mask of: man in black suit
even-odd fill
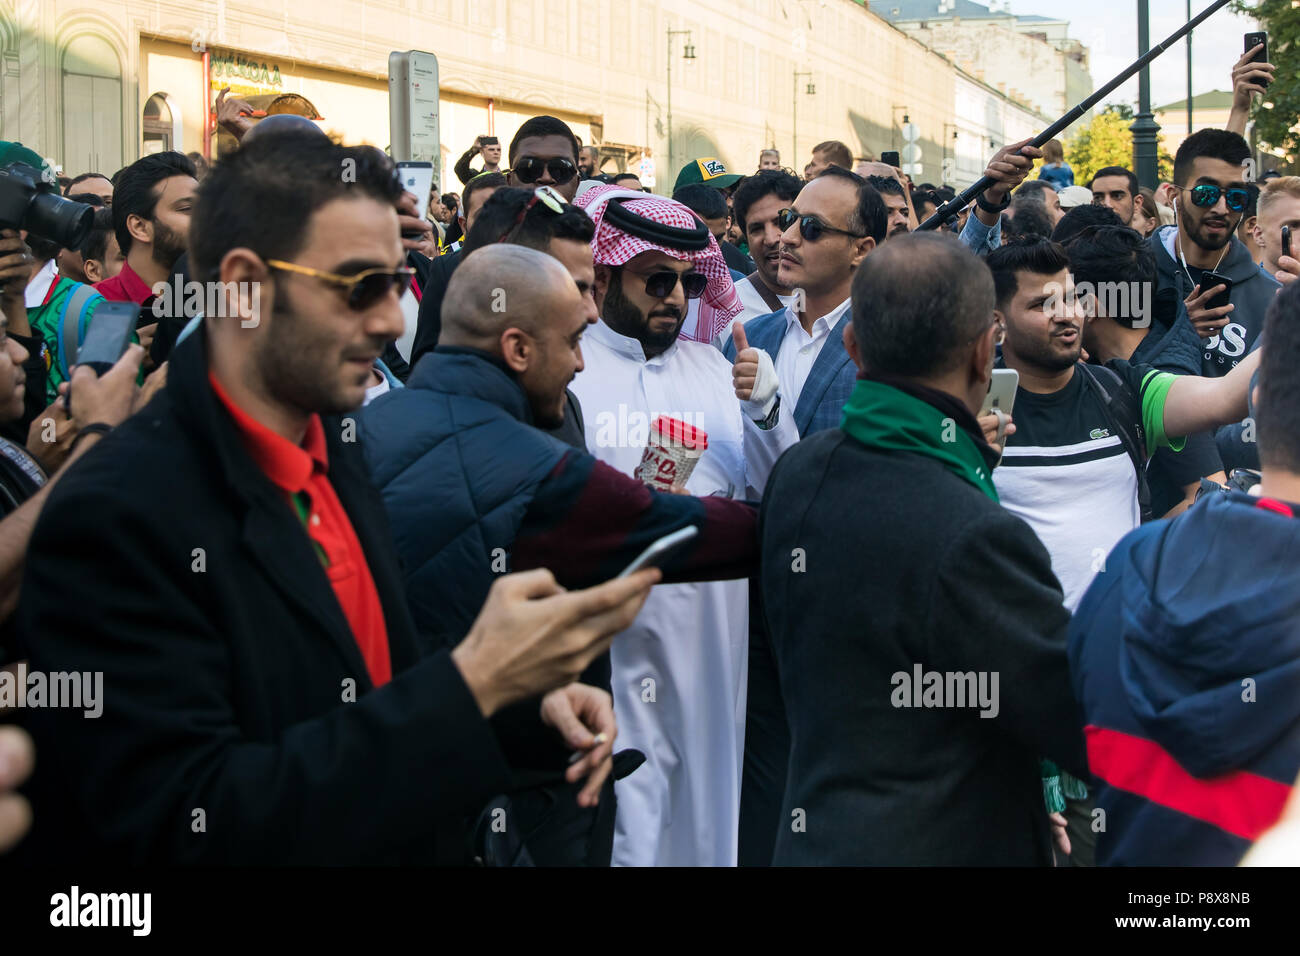
[[[1084,773],[1083,737],[1069,681],[1064,638],[1069,617],[1046,553],[1029,526],[1000,507],[990,475],[999,453],[988,445],[975,418],[989,383],[999,328],[994,321],[994,284],[986,267],[957,240],[934,232],[892,238],[863,263],[852,282],[853,319],[843,338],[860,374],[840,427],[805,438],[779,461],[769,481],[761,513],[762,589],[773,669],[751,669],[749,693],[783,701],[791,744],[773,862],[780,864],[981,865],[1051,865],[1050,832],[1040,775],[1040,757]],[[774,671],[780,691],[762,683]]]
[[[398,300],[407,283],[394,201],[400,188],[389,160],[373,148],[342,148],[318,137],[285,133],[246,144],[206,179],[193,217],[194,276],[219,283],[225,306],[173,350],[167,387],[146,408],[104,438],[53,491],[35,532],[19,609],[31,671],[102,673],[102,717],[87,720],[79,710],[27,710],[41,757],[33,788],[36,828],[27,843],[39,857],[138,863],[332,864],[462,862],[466,856],[465,817],[508,786],[512,766],[589,782],[577,799],[591,807],[608,773],[615,726],[608,693],[570,683],[634,616],[658,571],[566,595],[545,569],[499,579],[464,641],[441,652],[411,622],[382,502],[368,480],[350,411],[360,405],[373,361],[403,326]]]

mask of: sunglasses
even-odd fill
[[[346,290],[348,306],[355,311],[363,311],[381,300],[395,287],[399,299],[410,286],[414,273],[413,268],[403,267],[394,270],[370,269],[348,276],[311,268],[280,260],[269,259],[265,262],[272,268],[311,277]]]
[[[536,157],[526,157],[518,160],[512,167],[512,171],[517,181],[530,184],[536,182],[546,171],[556,184],[567,183],[579,173],[576,164],[568,158],[558,157],[547,160]]]
[[[1237,212],[1244,211],[1249,201],[1249,191],[1241,187],[1231,187],[1226,190],[1215,184],[1199,184],[1189,189],[1193,204],[1198,207],[1207,208],[1212,207],[1217,204],[1220,196],[1224,196],[1228,209]]]
[[[557,215],[563,214],[566,202],[562,196],[551,187],[546,185],[535,188],[533,195],[523,207],[516,217],[513,223],[502,233],[497,242],[503,243],[520,227],[531,210],[540,203],[547,209]]]
[[[670,270],[662,270],[643,276],[637,273],[629,273],[645,279],[645,291],[651,298],[664,299],[671,295],[680,279],[686,299],[697,299],[704,293],[709,281],[708,276],[699,272],[690,272],[679,274]]]
[[[814,216],[808,215],[800,215],[797,211],[787,208],[778,212],[776,219],[778,226],[783,232],[787,230],[798,221],[800,234],[804,240],[811,242],[817,241],[826,233],[840,234],[856,238],[860,238],[865,235],[829,226]]]

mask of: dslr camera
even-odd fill
[[[0,228],[24,230],[34,235],[58,244],[62,248],[78,248],[88,236],[93,226],[94,207],[69,200],[59,195],[56,185],[45,180],[40,170],[21,162],[13,162],[0,168]]]

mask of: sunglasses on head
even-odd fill
[[[512,167],[515,178],[522,183],[535,183],[546,171],[555,183],[562,184],[571,181],[578,173],[577,165],[569,158],[558,157],[547,160],[536,157],[525,157],[518,160]]]
[[[1230,211],[1240,212],[1245,209],[1249,201],[1249,192],[1246,188],[1238,187],[1231,187],[1226,190],[1215,184],[1202,183],[1189,189],[1193,204],[1198,207],[1207,208],[1212,207],[1217,204],[1220,196],[1224,196],[1227,207]]]
[[[410,286],[415,271],[407,266],[395,270],[379,269],[368,269],[352,275],[342,275],[275,259],[268,259],[265,264],[275,269],[312,277],[345,290],[348,307],[355,311],[363,311],[381,300],[395,287],[399,299]]]
[[[563,214],[566,201],[558,192],[551,187],[546,185],[535,188],[533,195],[522,208],[511,225],[503,232],[497,241],[499,243],[505,242],[519,227],[533,208],[540,203],[551,212],[558,215]]]
[[[705,292],[709,279],[705,274],[698,272],[689,272],[680,274],[670,270],[662,270],[643,276],[637,273],[629,273],[644,278],[646,294],[653,298],[664,299],[671,295],[680,279],[686,299],[697,299]]]
[[[815,216],[807,215],[800,215],[797,211],[788,208],[780,211],[777,215],[777,224],[782,231],[786,231],[797,222],[799,226],[800,234],[804,240],[811,242],[818,241],[825,233],[834,233],[861,239],[863,235],[827,225]]]

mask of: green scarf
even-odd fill
[[[849,436],[866,446],[920,454],[936,459],[957,476],[973,485],[996,503],[998,498],[989,467],[976,443],[962,427],[935,407],[898,389],[880,382],[860,378],[844,407],[841,427]]]

